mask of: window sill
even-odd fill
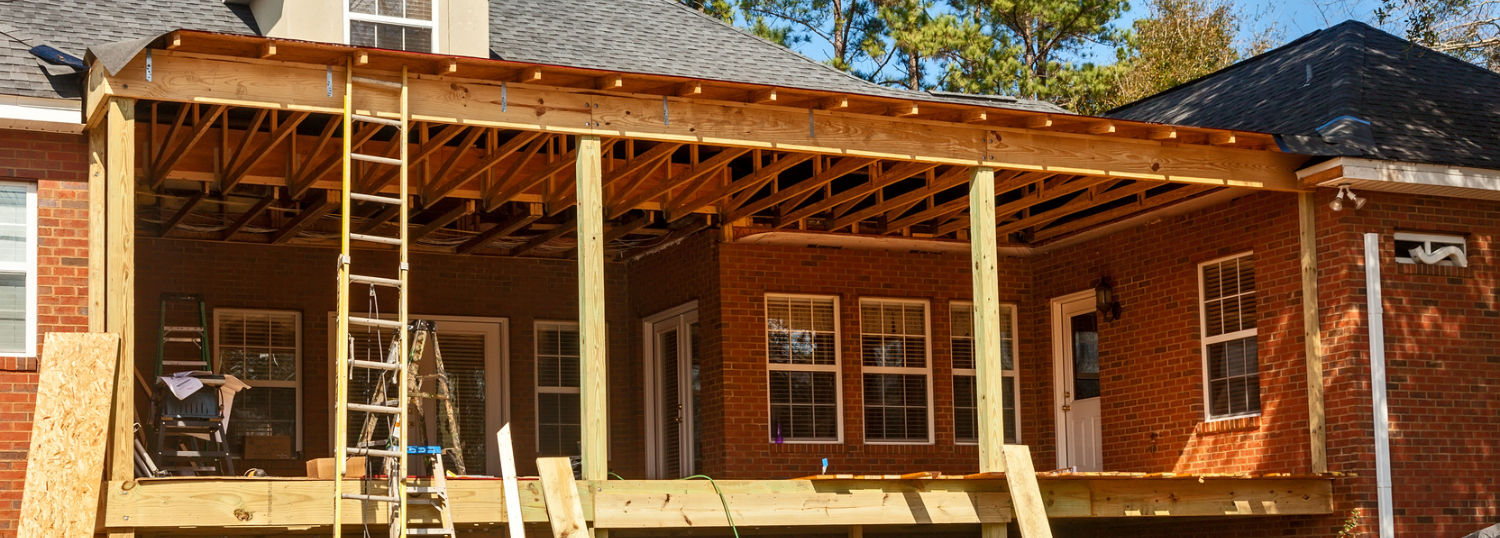
[[[1200,423],[1195,427],[1195,434],[1212,434],[1243,431],[1252,431],[1260,428],[1260,414],[1240,417],[1213,420]]]
[[[1462,278],[1467,278],[1469,275],[1470,267],[1466,267],[1422,264],[1414,263],[1401,263],[1397,262],[1398,274],[1406,274],[1445,277]]]

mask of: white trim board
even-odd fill
[[[1329,187],[1347,184],[1356,189],[1384,192],[1470,198],[1500,201],[1500,170],[1458,166],[1439,165],[1347,157],[1338,157],[1297,171],[1298,178],[1305,182],[1311,177],[1334,170],[1340,171],[1335,177],[1318,181],[1312,186]]]

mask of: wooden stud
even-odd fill
[[[700,96],[703,92],[703,83],[696,81],[692,81],[681,84],[677,89],[676,95],[682,97],[695,97]]]
[[[259,200],[224,230],[220,240],[227,241],[233,239],[236,234],[251,222],[261,213],[274,202],[275,196],[267,195]]]
[[[603,215],[600,138],[593,136],[580,136],[578,140],[575,173],[578,194],[576,211],[579,300],[579,328],[582,477],[588,480],[603,480],[607,478],[608,421],[606,388],[607,378],[604,266]]]
[[[848,96],[841,95],[826,98],[821,100],[820,103],[821,108],[828,110],[843,110],[849,108],[850,105]]]
[[[105,303],[106,315],[105,331],[120,335],[120,356],[116,374],[109,470],[108,476],[113,479],[134,479],[133,456],[135,333],[135,188],[136,184],[135,149],[135,99],[111,99],[108,104],[106,155],[107,187],[106,214],[95,218],[107,218],[105,231],[108,266]]]
[[[565,457],[545,457],[537,459],[537,466],[554,538],[589,538],[590,534],[586,524],[585,514],[574,482],[573,473],[569,458]]]
[[[295,237],[298,232],[317,221],[334,209],[340,206],[339,194],[332,191],[325,191],[323,196],[315,198],[314,203],[301,211],[271,237],[271,244],[282,244]]]
[[[262,59],[269,59],[277,55],[277,44],[273,41],[268,41],[261,44],[259,48],[259,57]]]
[[[518,478],[515,461],[514,449],[510,432],[510,423],[506,421],[496,433],[496,437],[500,458],[503,486],[503,491],[505,510],[505,520],[507,524],[508,538],[524,538],[524,516],[521,508]]]
[[[1232,133],[1215,132],[1209,134],[1209,143],[1216,146],[1227,146],[1237,144],[1236,135]]]
[[[1093,201],[1093,205],[1108,203],[1117,199],[1135,196],[1141,198],[1136,202],[1085,216],[1060,224],[1035,231],[1032,242],[1044,241],[1134,214],[1138,214],[1215,189],[1207,186],[1184,186],[1163,194],[1146,197],[1145,191],[1158,185],[1146,184],[1137,184],[1122,187],[1110,192],[1099,195],[1097,200]],[[1069,212],[1078,210],[1064,207],[1058,211],[1041,214],[1029,218],[1032,226],[1042,226],[1067,216]],[[1087,208],[1082,204],[1077,204],[1074,208]],[[1002,225],[1001,229],[1005,230],[1007,225]],[[1025,226],[1018,221],[1017,226]]]
[[[369,61],[369,56],[367,52],[363,51],[356,51],[353,55],[353,59],[354,65],[359,66],[363,66],[368,65]]]
[[[774,206],[789,199],[812,190],[820,188],[833,181],[868,165],[873,159],[861,157],[843,157],[835,164],[813,177],[782,189],[766,197],[748,203],[741,207],[735,208],[725,220],[735,221]]]
[[[920,111],[920,107],[916,102],[890,106],[887,111],[888,115],[896,117],[909,117],[918,115]]]
[[[297,127],[311,115],[306,112],[295,112],[285,122],[278,126],[274,130],[263,143],[245,157],[240,156],[246,151],[242,143],[241,150],[237,151],[231,165],[225,168],[230,171],[222,179],[220,193],[226,193],[235,187],[249,172],[256,165],[269,155],[271,149],[291,135],[295,133]],[[252,137],[247,133],[244,140],[247,144]]]
[[[108,268],[106,230],[108,204],[107,199],[108,172],[107,163],[109,131],[102,123],[88,129],[89,151],[89,175],[88,188],[89,214],[93,217],[88,220],[88,253],[89,257],[88,276],[88,312],[90,332],[104,332],[106,328],[106,308]]]
[[[1091,123],[1087,129],[1089,133],[1098,135],[1113,134],[1116,132],[1116,126],[1113,122],[1105,121]]]
[[[490,154],[481,159],[468,169],[456,175],[438,188],[431,192],[427,203],[433,203],[492,168],[508,157],[520,150],[527,144],[540,137],[542,133],[526,132],[521,132],[512,137]],[[435,177],[441,179],[445,176],[451,165],[457,161],[455,157],[440,170]],[[465,150],[470,146],[464,146]]]
[[[781,218],[782,224],[803,219],[830,209],[837,205],[861,199],[878,192],[888,186],[937,167],[937,164],[913,162],[899,164],[876,177],[872,175],[870,181],[863,185],[834,194],[828,195],[824,199],[783,214]]]
[[[596,80],[596,89],[605,90],[619,90],[623,89],[624,85],[623,77],[620,75],[608,75],[597,79]]]
[[[452,75],[457,73],[459,69],[459,62],[455,59],[448,59],[442,62],[442,70],[443,74]]]
[[[1309,418],[1308,432],[1310,445],[1311,469],[1312,473],[1326,473],[1328,469],[1326,449],[1323,374],[1323,354],[1321,326],[1318,303],[1318,291],[1316,205],[1314,192],[1298,193],[1299,235],[1299,257],[1301,273],[1302,314]]]
[[[541,205],[537,203],[529,203],[524,205],[526,210],[514,215],[503,221],[481,232],[472,238],[455,248],[455,253],[462,254],[467,254],[487,244],[496,238],[508,236],[524,228],[539,219],[543,214]]]
[[[474,201],[470,200],[465,200],[454,208],[428,222],[416,230],[410,233],[408,241],[413,243],[441,229],[463,217],[470,214],[474,211],[475,207]]]
[[[523,83],[533,83],[540,82],[543,77],[543,72],[541,67],[531,67],[527,68],[521,69],[516,78],[516,82]]]
[[[1006,466],[1005,475],[1008,489],[1011,495],[1011,502],[1016,515],[1016,521],[1024,538],[1051,538],[1052,534],[1048,520],[1047,507],[1039,488],[1028,445],[1012,445],[1003,447]]]
[[[177,212],[162,223],[158,232],[158,237],[165,237],[180,224],[183,219],[203,200],[205,193],[200,191],[194,193],[187,198]]]
[[[961,120],[966,123],[981,123],[986,122],[989,120],[987,111],[983,109],[973,109],[969,110],[965,110],[961,116]]]
[[[163,141],[160,156],[155,162],[150,163],[150,168],[152,173],[151,182],[152,189],[159,188],[167,175],[197,142],[208,132],[215,120],[225,113],[228,107],[220,105],[213,106],[207,115],[199,118],[193,127],[186,140],[169,150],[167,145],[171,142],[170,138]],[[175,127],[167,132],[169,138],[175,130]]]
[[[751,93],[749,100],[751,102],[759,104],[776,104],[778,97],[777,90],[773,88],[772,89],[760,90]]]
[[[1178,140],[1178,133],[1176,129],[1172,127],[1159,127],[1150,129],[1148,136],[1150,139],[1157,140]]]
[[[614,241],[622,238],[653,223],[654,221],[654,214],[648,211],[643,213],[640,217],[627,222],[611,226],[604,235],[603,241],[606,245]]]
[[[174,33],[167,39],[166,49],[171,50],[175,50],[181,47],[182,44],[181,35]]]
[[[748,176],[739,179],[704,196],[672,204],[667,211],[669,220],[696,212],[727,197],[746,192],[752,193],[760,189],[766,184],[776,180],[779,174],[790,168],[813,158],[810,154],[785,154],[769,165],[765,165]],[[631,202],[638,204],[650,198],[642,197]],[[627,209],[635,204],[625,204],[621,206]]]
[[[971,257],[973,296],[973,314],[977,396],[979,467],[981,472],[1003,472],[1007,470],[1004,452],[1004,441],[1003,372],[1001,368],[1002,344],[998,336],[1001,332],[998,279],[998,253],[995,234],[995,185],[993,168],[977,167],[971,171],[969,200]],[[1005,523],[981,525],[981,533],[986,537],[1006,535]]]

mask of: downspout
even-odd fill
[[[1394,538],[1394,528],[1386,384],[1382,297],[1379,263],[1379,233],[1366,233],[1364,237],[1369,350],[1374,426],[1379,537],[1384,538]]]

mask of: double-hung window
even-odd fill
[[[932,416],[930,382],[931,372],[928,330],[928,304],[924,301],[879,299],[862,299],[861,304],[861,346],[864,400],[865,440],[872,443],[928,443],[932,441]]]
[[[842,440],[838,338],[837,298],[829,296],[809,296],[769,294],[765,297],[770,425],[768,436],[773,443],[792,442],[838,442]]]
[[[1204,375],[1207,416],[1210,420],[1253,415],[1260,413],[1259,375],[1258,371],[1255,280],[1253,258],[1251,252],[1204,263],[1199,266],[1201,285],[1202,344],[1204,359]]]
[[[235,449],[242,449],[247,436],[285,436],[294,440],[297,447],[301,446],[300,407],[301,371],[301,313],[292,311],[218,308],[214,310],[214,340],[219,372],[235,376],[251,387],[235,394],[228,427],[229,444]]]
[[[578,325],[574,322],[537,322],[535,326],[536,366],[536,393],[538,454],[545,456],[581,456],[580,433],[580,358]]]
[[[967,302],[952,302],[950,306],[950,323],[954,395],[955,439],[956,443],[973,444],[978,442],[977,364],[975,356],[973,306]],[[1015,336],[1015,305],[1000,305],[1000,333],[996,336],[999,341],[1003,375],[1004,436],[1006,443],[1019,443],[1019,415],[1016,404],[1018,387],[1015,360],[1016,345]]]
[[[36,353],[37,295],[36,265],[37,247],[37,204],[35,183],[0,183],[0,356],[32,356]]]
[[[351,46],[368,47],[419,52],[436,52],[435,2],[431,0],[348,0],[346,14],[346,41]]]

